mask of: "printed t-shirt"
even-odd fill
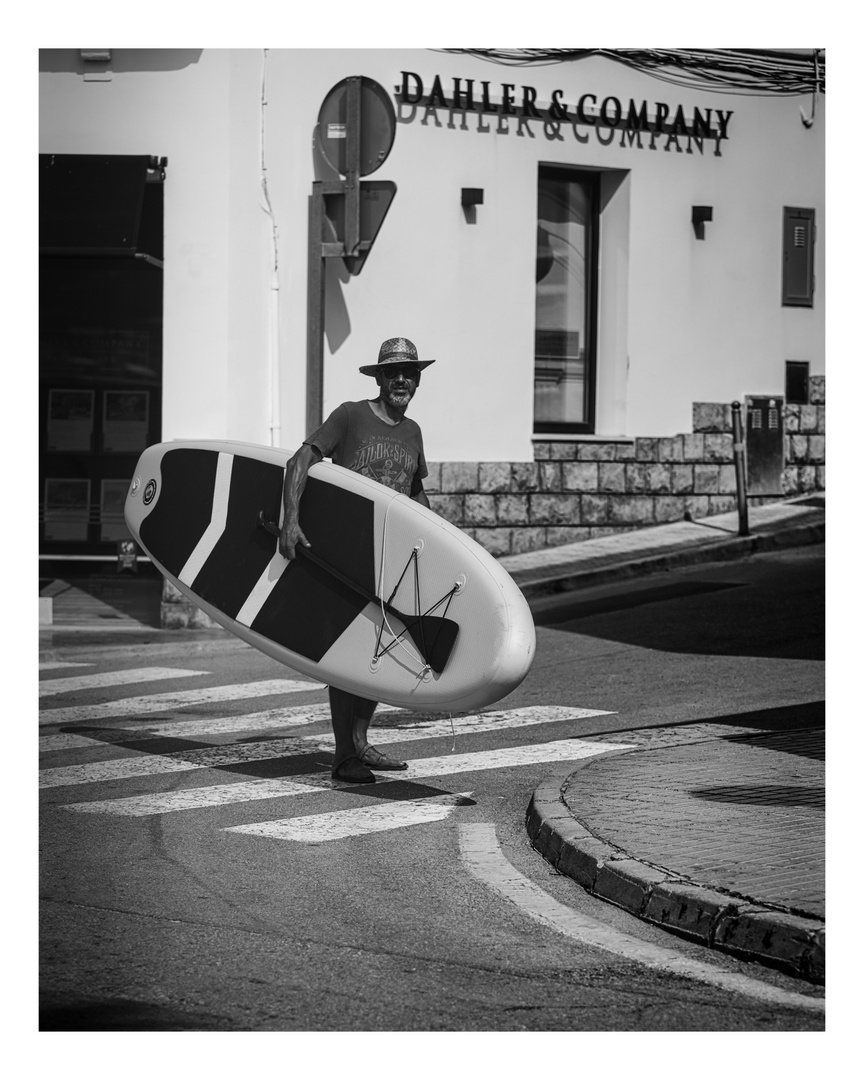
[[[334,463],[359,473],[403,494],[410,496],[414,480],[421,480],[429,474],[424,455],[421,429],[415,421],[405,417],[397,425],[391,425],[382,420],[374,413],[368,400],[356,402],[346,402],[337,407],[317,430],[303,442],[315,447],[326,457],[331,458]]]

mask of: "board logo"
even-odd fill
[[[149,505],[153,500],[155,496],[157,488],[156,482],[154,479],[150,479],[146,484],[143,495],[143,501],[145,505]]]
[[[130,496],[136,496],[140,487],[140,478],[136,477],[132,482],[130,490]]]

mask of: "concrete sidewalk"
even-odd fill
[[[632,748],[591,759],[569,774],[550,777],[534,791],[526,816],[529,838],[546,859],[592,893],[662,927],[714,948],[770,965],[817,984],[825,981],[824,720],[816,708],[804,708],[786,731],[706,723],[602,735],[599,740],[632,744]],[[739,538],[737,512],[693,523],[679,523],[502,560],[537,610],[557,593],[658,570],[745,556],[755,552],[825,541],[824,493],[750,510],[750,536]]]
[[[515,580],[529,601],[578,588],[677,567],[744,557],[761,551],[821,542],[825,540],[825,492],[820,492],[778,503],[748,508],[749,536],[738,536],[739,517],[736,511],[693,521],[685,521],[639,529],[524,554],[502,557],[499,562]]]

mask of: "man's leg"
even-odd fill
[[[369,701],[357,697],[355,708],[354,740],[357,755],[363,763],[373,769],[390,771],[407,769],[407,763],[392,758],[368,743],[368,730],[378,702]]]
[[[374,782],[374,774],[360,759],[356,744],[356,732],[359,719],[357,710],[366,711],[363,707],[372,704],[372,709],[363,729],[363,738],[376,703],[367,703],[364,699],[333,687],[328,687],[331,719],[335,742],[332,774],[333,778],[355,783]]]
[[[333,773],[334,778],[349,780],[355,782],[367,782],[374,777],[368,768],[400,771],[407,768],[407,763],[392,759],[368,743],[368,730],[377,706],[376,702],[330,687],[329,691],[332,723],[335,741]]]

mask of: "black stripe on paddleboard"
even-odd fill
[[[326,571],[306,560],[298,560],[291,563],[274,588],[251,625],[252,629],[275,642],[314,661],[318,662],[365,607],[367,601]],[[374,556],[374,503],[369,499],[310,476],[301,502],[300,519],[305,535],[318,555],[368,592],[374,593],[375,579]]]
[[[263,510],[269,519],[278,519],[284,473],[282,466],[235,454],[233,461],[225,527],[213,550],[190,586],[193,593],[234,619],[275,553],[275,539],[258,526],[258,513]]]
[[[374,543],[374,505],[372,499],[310,476],[300,503],[300,522],[304,532],[318,556],[368,592],[374,594],[376,589]]]
[[[179,448],[165,452],[161,461],[161,481],[156,504],[142,522],[139,531],[144,548],[175,576],[177,577],[211,521],[218,455],[215,451],[199,449]]]

